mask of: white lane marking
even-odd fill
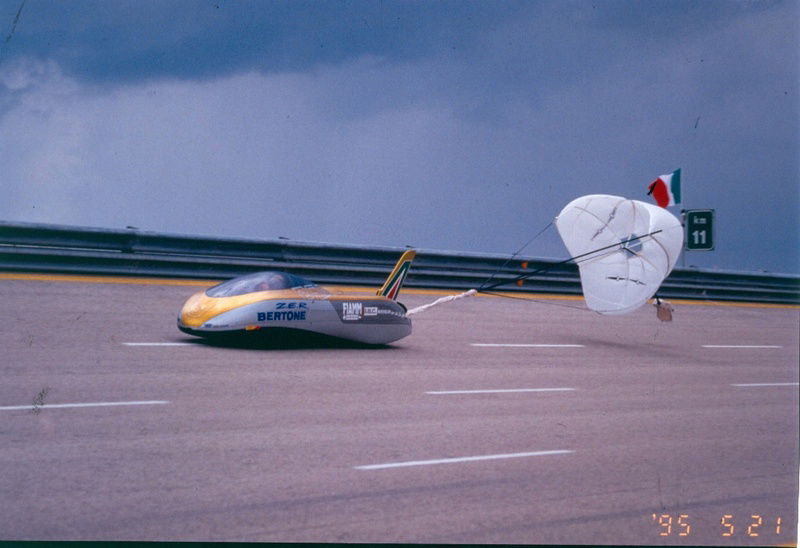
[[[38,410],[56,408],[76,408],[99,407],[119,406],[142,405],[162,405],[172,403],[169,401],[154,400],[150,401],[109,402],[83,403],[53,404],[34,405],[10,406],[0,407],[0,411],[23,410]]]
[[[722,349],[774,349],[783,348],[783,346],[779,345],[702,345],[703,348]]]
[[[800,383],[796,382],[790,382],[786,383],[753,383],[733,384],[730,386],[739,387],[765,387],[788,386],[800,386]]]
[[[182,342],[124,342],[121,344],[128,346],[192,346],[194,343]]]
[[[479,394],[502,393],[540,392],[574,391],[577,390],[574,388],[561,387],[557,388],[531,388],[509,389],[492,389],[470,390],[431,391],[427,391],[426,394],[437,395],[464,394]]]
[[[354,469],[363,470],[373,470],[393,468],[445,464],[468,462],[487,460],[519,458],[574,453],[574,450],[552,450],[544,451],[502,454],[449,458],[429,460],[388,463],[368,465],[354,466]]]
[[[471,343],[471,346],[480,347],[501,347],[534,348],[582,348],[586,345],[578,344],[529,344],[507,343]]]

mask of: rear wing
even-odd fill
[[[413,260],[416,254],[416,250],[407,250],[401,256],[383,286],[377,291],[377,295],[386,297],[392,300],[397,300],[401,288]]]

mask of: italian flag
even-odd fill
[[[659,206],[665,208],[669,206],[679,205],[681,202],[681,191],[680,168],[670,174],[662,175],[648,186],[649,190],[648,195],[652,195]]]

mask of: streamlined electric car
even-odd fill
[[[178,316],[177,325],[181,331],[195,336],[209,337],[262,331],[270,336],[288,331],[313,333],[370,344],[388,344],[411,334],[411,321],[406,315],[406,307],[396,301],[416,252],[410,249],[403,253],[384,284],[374,297],[362,295],[332,293],[305,278],[284,272],[271,271],[259,272],[234,278],[195,294],[186,301]]]

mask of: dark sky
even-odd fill
[[[647,201],[647,185],[659,175],[682,168],[684,208],[717,210],[716,250],[689,253],[685,263],[710,268],[800,273],[800,113],[799,84],[800,2],[715,1],[397,2],[96,1],[0,0],[0,219],[215,235],[225,235],[477,252],[512,253],[548,223],[568,201],[583,194],[610,193]],[[527,255],[566,258],[566,251],[552,228],[525,249]]]

